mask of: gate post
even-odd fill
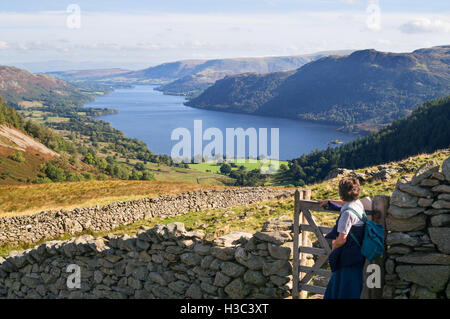
[[[382,299],[383,290],[385,274],[385,266],[386,253],[383,253],[380,257],[371,262],[366,261],[364,268],[363,281],[363,289],[361,295],[361,299]],[[389,196],[376,195],[373,200],[372,208],[377,214],[377,219],[374,219],[373,221],[385,227],[385,239],[386,237],[386,224],[385,219],[389,205]],[[377,264],[380,268],[380,276],[381,288],[373,288],[369,289],[367,285],[367,279],[370,274],[366,272],[368,264]]]
[[[293,282],[292,293],[293,299],[299,299],[299,240],[299,233],[300,201],[303,196],[303,192],[301,192],[297,189],[294,195],[294,223],[293,228],[294,232],[293,245],[293,279],[292,277]]]

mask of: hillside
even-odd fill
[[[329,55],[346,55],[352,52],[348,50],[343,50],[339,51],[327,51],[295,56],[268,57],[248,58],[238,58],[203,60],[185,60],[166,63],[141,70],[127,72],[121,69],[113,69],[72,71],[52,72],[48,74],[67,81],[74,83],[82,81],[109,83],[148,84],[162,84],[158,89],[166,94],[194,96],[198,94],[225,76],[250,72],[261,74],[282,71],[294,70],[307,63]]]
[[[302,185],[321,181],[334,169],[339,168],[356,169],[400,160],[404,158],[422,153],[428,153],[450,147],[450,96],[430,101],[420,106],[407,118],[398,120],[378,132],[353,141],[336,148],[330,148],[326,150],[313,152],[291,161],[288,168],[280,175],[280,182]]]
[[[82,104],[91,100],[91,97],[81,92],[74,86],[66,82],[47,75],[39,74],[34,74],[24,70],[14,67],[4,66],[0,66],[0,95],[9,105],[18,106],[25,108],[30,107],[54,106],[65,105],[77,106]]]
[[[214,84],[218,80],[230,75],[252,72],[259,74],[263,74],[281,71],[287,71],[296,69],[307,63],[332,54],[341,55],[345,55],[351,53],[351,51],[340,51],[320,52],[312,54],[296,56],[278,57],[254,58],[246,58],[226,59],[210,60],[200,65],[196,66],[192,73],[179,78],[172,82],[161,86],[159,90],[167,94],[194,96],[199,94],[207,88]]]
[[[307,64],[291,74],[272,74],[260,75],[250,74],[230,76],[218,81],[199,96],[190,100],[187,105],[205,109],[312,120],[344,125],[359,123],[368,123],[385,124],[409,114],[415,106],[430,99],[450,94],[450,45],[417,50],[411,53],[387,53],[370,50],[357,51],[347,56],[329,56]]]
[[[110,69],[103,69],[81,70],[58,71],[52,72],[47,72],[46,74],[51,76],[62,80],[71,82],[88,81],[98,81],[106,78],[118,76],[132,71],[118,68],[112,68]]]
[[[68,157],[72,155],[74,160],[82,155],[77,153],[73,145],[47,128],[35,123],[26,120],[15,110],[9,107],[0,99],[0,185],[17,185],[31,183],[42,182],[61,181],[65,180],[69,181],[91,179],[96,175],[100,174],[100,171],[89,164],[80,162],[75,165],[75,162],[68,161]]]

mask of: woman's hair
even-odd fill
[[[357,178],[348,177],[347,178],[343,178],[339,183],[339,194],[342,200],[346,201],[347,202],[355,200],[359,198],[360,188],[360,184]]]

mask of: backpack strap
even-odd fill
[[[353,209],[348,207],[344,211],[348,210],[354,213],[360,220],[361,221],[365,224],[366,220],[367,222],[367,217],[364,211],[363,217],[361,217],[361,215]],[[360,248],[361,246],[361,245],[354,234],[350,232],[350,235],[355,242]]]
[[[367,219],[367,216],[364,210],[362,218],[361,215],[355,210],[349,207],[347,207],[344,211],[348,210],[354,213],[360,220],[361,221],[364,223],[366,223]]]

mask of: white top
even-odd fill
[[[360,214],[361,218],[364,213],[364,207],[361,201],[358,199],[347,203],[341,208],[341,216],[338,224],[337,231],[338,233],[342,233],[348,235],[352,226],[355,225],[361,225],[365,224],[352,212],[345,209],[351,208]]]

